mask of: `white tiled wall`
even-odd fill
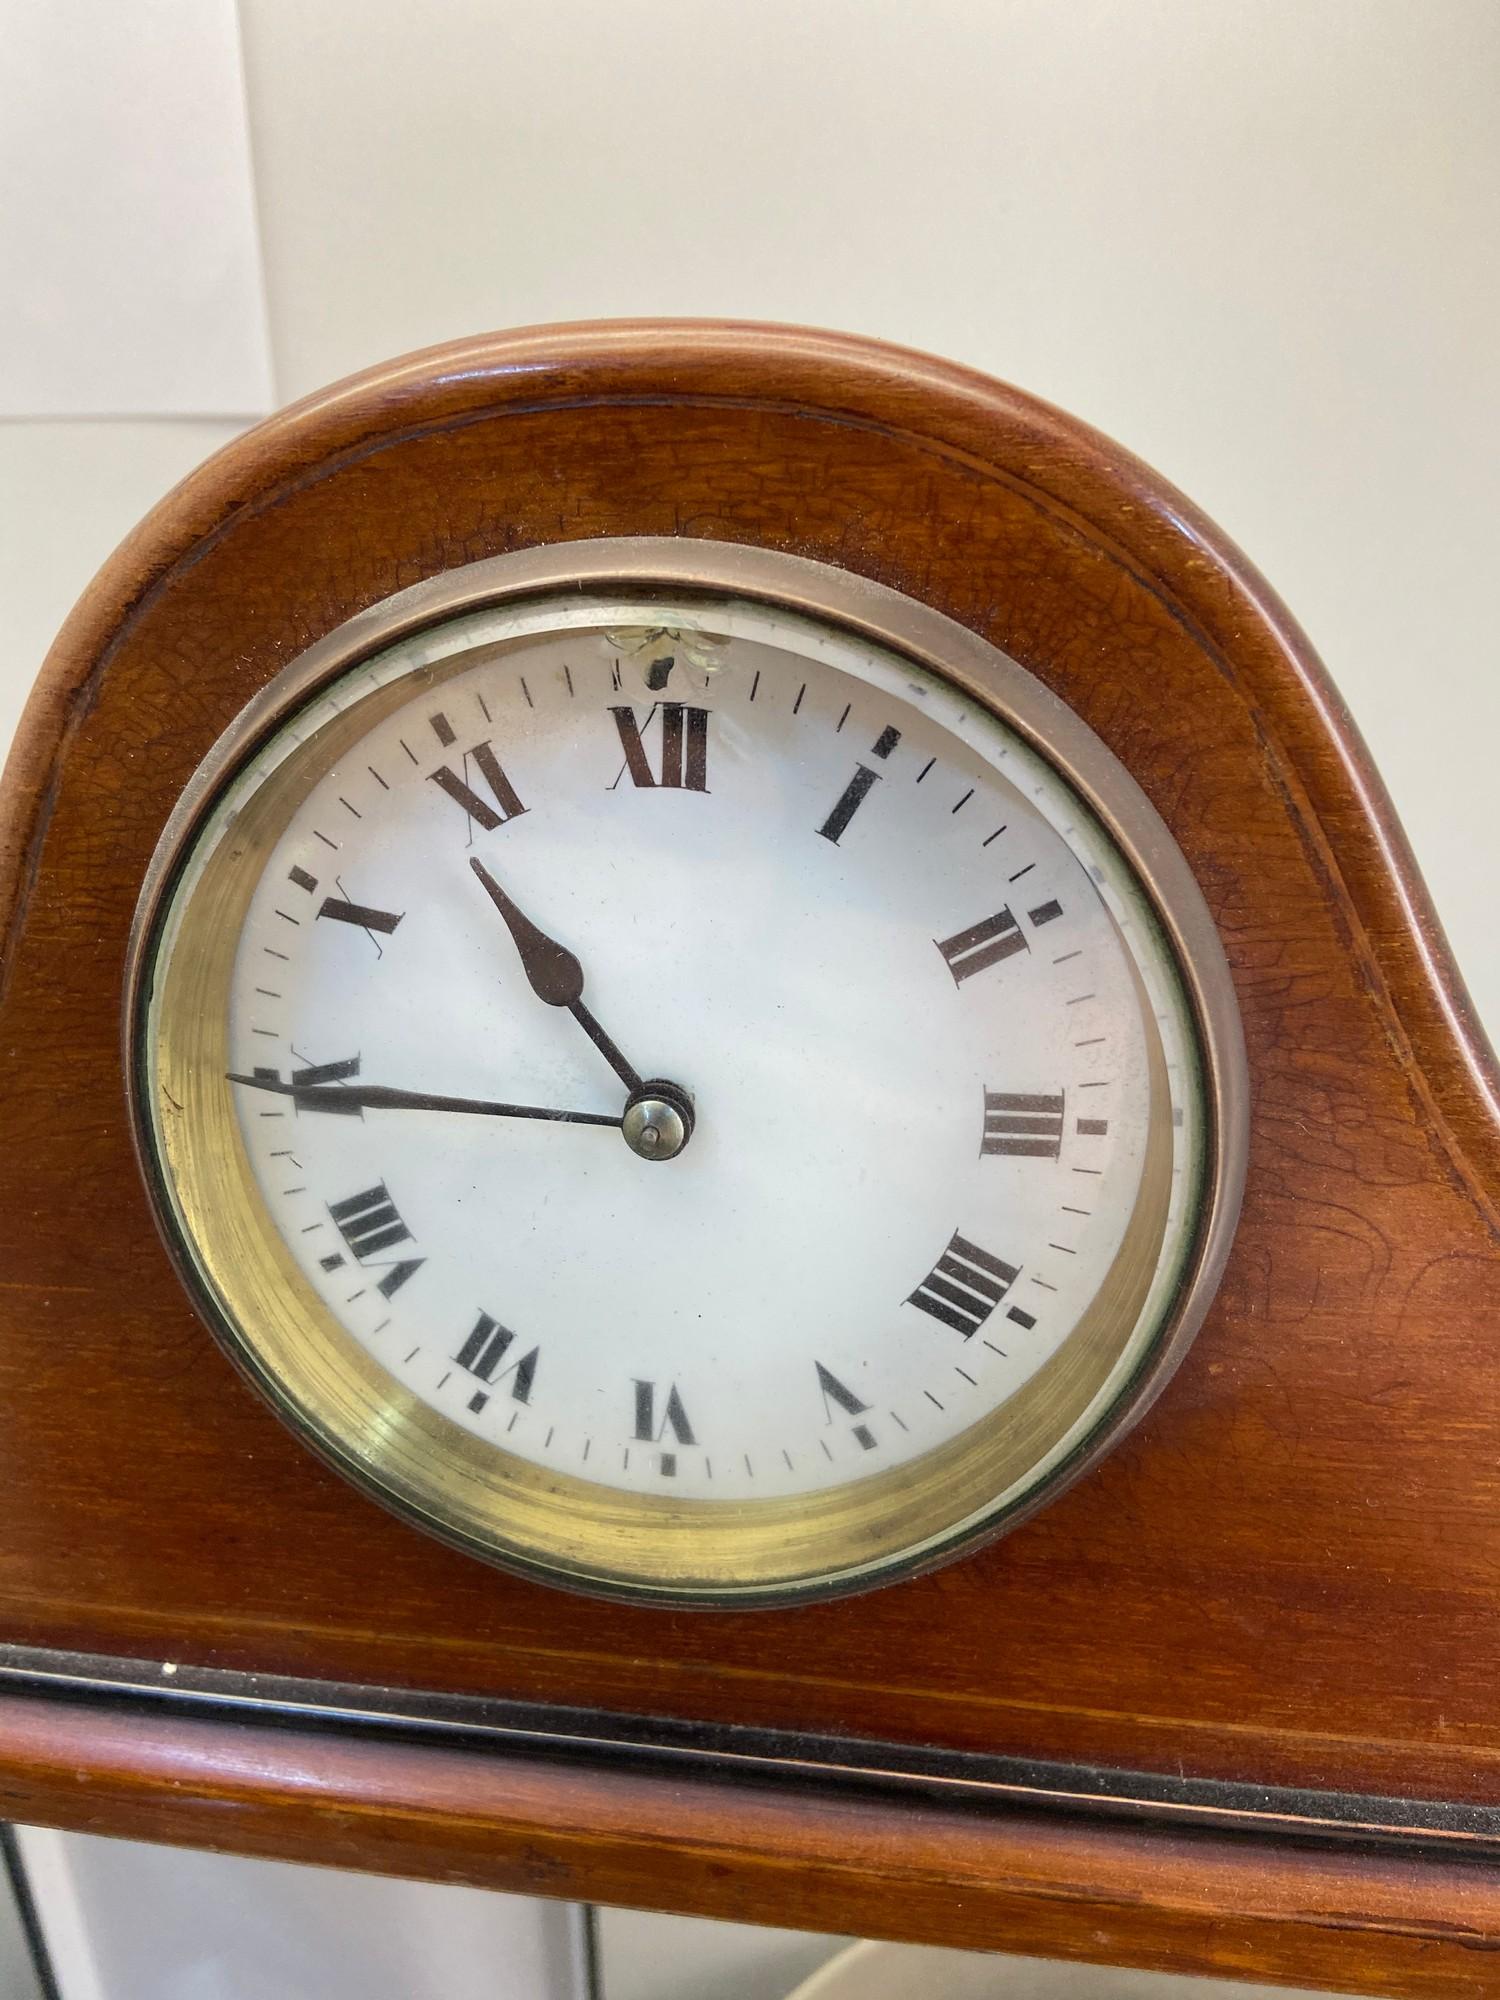
[[[0,0],[0,741],[8,734],[49,637],[99,561],[153,499],[257,411],[416,344],[530,320],[635,313],[731,314],[828,324],[922,345],[1020,382],[1100,425],[1176,480],[1244,544],[1309,628],[1373,746],[1484,1014],[1500,1024],[1500,931],[1493,922],[1494,756],[1500,713],[1490,600],[1500,493],[1500,124],[1493,112],[1500,16],[1492,1],[1072,0],[505,0],[240,0],[15,0]],[[480,1904],[455,1891],[361,1887],[202,1857],[54,1842],[48,1850],[107,1947],[106,2000],[154,2000],[171,1939],[193,2000],[380,1992],[359,1969],[371,1943],[405,1994],[563,2000],[552,1916],[520,1903],[507,1964]],[[603,1922],[608,2000],[770,2000],[831,1950],[833,1943],[611,1915]],[[381,1940],[428,1941],[445,1978]],[[231,1917],[241,1942],[283,1957],[225,1959]]]

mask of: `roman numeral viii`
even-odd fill
[[[906,1300],[968,1339],[981,1327],[1018,1277],[1018,1269],[974,1244],[956,1232],[933,1270]]]
[[[982,1155],[1050,1158],[1059,1159],[1064,1121],[1064,1094],[1005,1093],[986,1090]]]
[[[350,1252],[362,1263],[401,1242],[412,1240],[412,1233],[403,1221],[383,1182],[329,1206],[329,1212]],[[400,1260],[386,1267],[377,1288],[388,1299],[422,1266],[424,1258]],[[323,1260],[325,1270],[334,1268],[338,1260]]]
[[[471,1397],[467,1408],[477,1415],[490,1399],[487,1389],[499,1380],[511,1377],[510,1394],[520,1404],[529,1404],[539,1353],[537,1346],[507,1363],[506,1357],[517,1339],[512,1331],[500,1325],[482,1310],[455,1359],[457,1364],[486,1386]]]
[[[464,774],[462,778],[446,764],[428,774],[431,781],[459,805],[469,818],[488,832],[527,811],[487,741],[481,741],[463,755]],[[477,769],[494,801],[493,805],[467,781],[470,761]]]
[[[707,792],[706,770],[707,730],[710,711],[667,701],[646,717],[647,728],[656,712],[661,716],[660,777],[655,774],[633,708],[615,705],[611,710],[618,730],[626,768],[635,786],[649,788],[659,786]]]

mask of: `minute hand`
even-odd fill
[[[390,1086],[347,1083],[301,1085],[276,1079],[229,1073],[228,1081],[294,1098],[297,1110],[357,1114],[366,1109],[418,1109],[620,1128],[621,1117],[406,1090]]]
[[[469,863],[509,929],[527,979],[537,997],[549,1005],[569,1011],[627,1088],[634,1093],[643,1088],[642,1079],[581,1000],[585,977],[580,962],[572,952],[539,929],[516,904],[476,857]]]

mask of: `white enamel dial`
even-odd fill
[[[392,688],[398,696],[307,793],[270,849],[237,938],[228,1045],[239,1125],[265,1205],[294,1260],[336,1320],[410,1392],[494,1448],[608,1487],[723,1501],[814,1493],[920,1458],[1007,1402],[1070,1337],[1104,1284],[1137,1213],[1151,1118],[1174,1117],[1177,1175],[1159,1261],[1165,1288],[1192,1220],[1180,1172],[1195,1114],[1182,1001],[1127,867],[1047,762],[956,690],[849,634],[751,603],[696,610],[627,602],[497,609],[454,620],[390,647],[301,714],[240,781],[244,791],[334,714]],[[666,1124],[633,1152],[619,1121],[656,1078]],[[569,959],[582,1010],[537,989]],[[591,1124],[466,1108],[488,1105],[587,1115]],[[1152,1098],[1152,1062],[1178,1086]]]

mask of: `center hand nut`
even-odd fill
[[[647,1160],[662,1161],[675,1157],[686,1145],[693,1129],[692,1102],[678,1086],[651,1080],[627,1104],[621,1127],[626,1143],[637,1156]]]

